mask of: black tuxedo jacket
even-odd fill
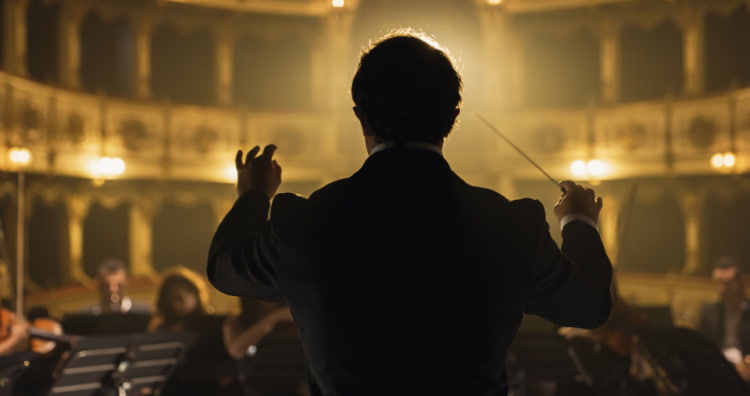
[[[724,307],[721,302],[704,303],[702,306],[697,330],[702,333],[716,346],[720,349],[723,349],[725,330],[725,316]],[[750,301],[746,300],[741,303],[741,312],[737,330],[740,344],[740,349],[744,355],[750,355]]]
[[[506,395],[505,356],[524,312],[535,313],[560,325],[593,328],[604,324],[610,311],[611,266],[595,228],[576,220],[564,227],[562,252],[550,237],[543,207],[538,201],[526,199],[511,202],[491,190],[470,186],[457,176],[440,154],[424,150],[394,148],[373,154],[355,175],[329,184],[306,198],[290,194],[276,195],[268,217],[269,201],[262,192],[247,192],[241,196],[219,226],[211,244],[207,272],[212,285],[226,294],[287,300],[297,324],[314,381],[319,387],[313,394],[336,395]]]

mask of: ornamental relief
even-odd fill
[[[21,133],[25,142],[33,144],[42,143],[44,139],[43,120],[43,114],[33,103],[28,102],[22,106],[19,113]]]
[[[648,133],[648,127],[643,123],[635,121],[631,121],[626,124],[615,127],[613,131],[613,142],[616,146],[624,149],[627,151],[634,151],[644,146]]]
[[[63,121],[63,134],[72,145],[78,146],[86,140],[85,132],[86,122],[83,116],[74,112],[69,115],[65,121]]]
[[[538,151],[544,153],[553,153],[561,151],[565,145],[564,131],[563,128],[557,125],[545,125],[538,127],[531,132],[531,138],[533,143],[533,147]]]
[[[688,133],[689,139],[692,145],[697,148],[702,148],[704,149],[709,148],[716,142],[718,133],[718,126],[716,121],[712,118],[705,116],[696,116],[690,123],[688,127]]]
[[[191,146],[200,154],[204,155],[211,151],[215,146],[220,137],[218,132],[212,127],[203,125],[197,128],[191,135]]]
[[[120,122],[119,133],[124,147],[131,152],[139,152],[144,146],[148,139],[148,131],[146,126],[142,121],[135,119],[126,119]]]

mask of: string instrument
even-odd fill
[[[61,324],[52,318],[41,317],[28,321],[27,334],[31,339],[27,345],[18,345],[12,347],[43,354],[52,351],[57,343],[70,344],[72,339],[63,335]],[[16,312],[21,312],[20,316],[4,306],[0,306],[0,344],[12,337],[12,328],[20,321],[26,321],[23,316],[20,298],[16,297]],[[5,241],[1,221],[0,224],[0,300],[10,307],[11,295],[11,286],[9,270],[6,262]],[[17,283],[16,288],[17,294],[21,294],[23,289],[22,280],[23,268],[17,268]]]

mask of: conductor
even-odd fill
[[[542,204],[529,198],[511,201],[491,190],[469,185],[452,171],[441,150],[454,125],[461,103],[461,80],[445,50],[418,34],[400,31],[379,41],[363,54],[352,83],[353,110],[360,123],[368,158],[355,174],[322,187],[307,198],[287,193],[274,196],[281,181],[281,168],[273,158],[276,146],[257,147],[236,155],[238,199],[219,226],[210,245],[207,272],[212,285],[228,295],[287,301],[297,325],[311,373],[311,395],[507,395],[508,389],[505,367],[506,352],[525,313],[534,313],[563,326],[594,328],[605,324],[611,308],[611,267],[595,225],[603,202],[590,190],[567,180],[559,183],[564,191],[553,209],[562,227],[562,248],[552,240]]]

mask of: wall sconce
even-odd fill
[[[608,175],[611,171],[611,166],[607,163],[598,159],[592,159],[588,161],[578,160],[571,163],[570,168],[571,173],[579,178],[590,178],[599,179]]]
[[[732,151],[728,151],[721,153],[715,153],[711,158],[710,163],[712,167],[717,170],[730,170],[734,168],[736,164],[736,154]]]
[[[331,3],[334,8],[340,8],[344,7],[345,3],[345,0],[332,0],[332,2]]]
[[[8,155],[10,162],[16,167],[20,169],[27,167],[31,163],[32,157],[31,152],[27,148],[21,147],[14,147],[9,150]]]
[[[89,172],[95,180],[101,181],[118,177],[122,175],[125,172],[126,168],[125,162],[119,157],[100,157],[100,158],[90,161],[88,167]]]

